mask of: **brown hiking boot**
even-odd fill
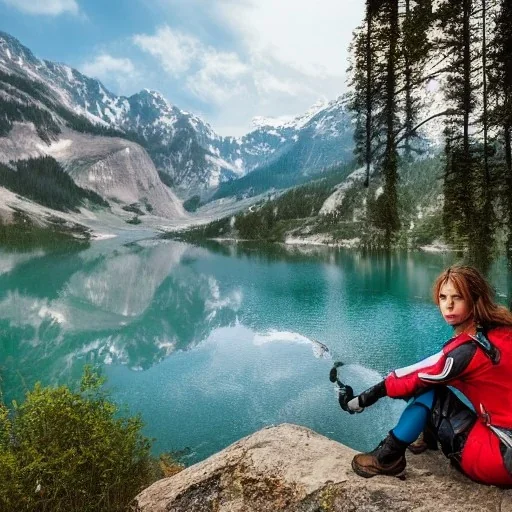
[[[385,475],[396,476],[403,472],[406,466],[405,451],[408,445],[400,441],[390,432],[386,438],[372,451],[368,453],[362,453],[355,456],[352,461],[352,467],[355,473],[362,477],[369,478],[378,475]]]
[[[408,446],[409,451],[410,451],[414,454],[420,454],[427,450],[428,446],[423,437],[423,432],[422,434],[421,432],[416,441],[415,441]]]
[[[437,441],[435,436],[430,429],[426,428],[418,437],[418,439],[409,445],[408,448],[413,454],[420,454],[428,449],[433,450],[438,450]]]

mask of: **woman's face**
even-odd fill
[[[442,315],[447,323],[455,328],[456,333],[461,332],[473,322],[473,312],[468,303],[458,291],[451,280],[449,280],[442,285],[439,291],[439,307]]]

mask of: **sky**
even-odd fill
[[[332,100],[345,92],[348,49],[352,33],[363,17],[364,0],[7,0],[0,0],[0,29],[16,37],[38,57],[67,64],[87,75],[97,78],[114,94],[129,96],[145,88],[159,91],[171,104],[204,118],[218,134],[238,136],[251,131],[253,117],[290,118],[303,113],[318,100]]]

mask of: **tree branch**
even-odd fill
[[[454,109],[448,109],[444,111],[436,114],[434,114],[421,122],[413,128],[407,132],[402,135],[396,142],[395,144],[396,146],[403,140],[415,132],[423,125],[435,118],[443,116],[452,115],[457,113],[458,112]]]

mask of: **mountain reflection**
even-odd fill
[[[453,261],[453,256],[404,253],[369,253],[324,247],[245,244],[222,245],[210,243],[205,249],[173,241],[149,240],[123,245],[121,240],[113,239],[95,243],[80,251],[57,252],[38,250],[16,256],[0,252],[0,376],[7,398],[18,396],[38,379],[45,383],[76,382],[85,363],[124,366],[132,370],[147,370],[176,351],[184,351],[207,339],[216,328],[241,324],[256,333],[287,332],[322,341],[346,362],[355,362],[383,373],[393,365],[404,366],[428,354],[435,340],[443,340],[448,335],[430,298],[431,284],[439,272]],[[492,279],[502,300],[506,301],[512,273],[501,263],[493,269]],[[377,347],[368,351],[369,340],[378,340]]]
[[[0,351],[0,371],[5,389],[13,390],[28,387],[36,380],[55,382],[76,378],[84,363],[101,364],[122,364],[137,370],[149,368],[176,350],[185,349],[206,338],[212,329],[234,323],[241,301],[241,294],[235,290],[223,290],[215,278],[194,268],[194,260],[205,251],[180,243],[159,242],[147,245],[114,246],[111,251],[99,250],[97,244],[79,254],[59,255],[58,266],[50,255],[37,254],[35,258],[22,257],[17,265],[9,259],[0,278],[0,333],[2,340]],[[40,275],[48,268],[53,275]]]

